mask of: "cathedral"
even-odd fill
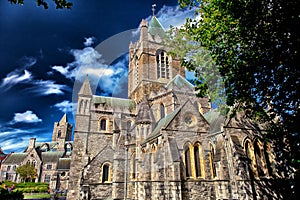
[[[150,21],[142,20],[140,27],[140,35],[138,41],[129,45],[128,93],[128,99],[93,95],[87,75],[78,94],[78,103],[71,161],[67,199],[139,199],[183,199],[274,199],[278,198],[277,194],[267,190],[266,183],[274,172],[274,159],[271,146],[268,142],[261,140],[260,136],[264,130],[261,126],[246,118],[244,113],[239,113],[233,118],[224,117],[216,110],[212,108],[208,98],[196,98],[194,86],[186,80],[184,67],[180,66],[180,60],[168,54],[170,48],[162,43],[166,32],[157,18],[153,15]]]

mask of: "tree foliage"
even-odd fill
[[[300,41],[299,37],[300,17],[299,11],[300,5],[300,0],[179,0],[181,7],[196,7],[196,13],[200,16],[196,19],[188,19],[182,29],[191,40],[200,43],[200,47],[209,51],[218,68],[224,82],[226,95],[226,101],[229,106],[238,105],[248,111],[249,116],[269,123],[269,133],[265,137],[274,141],[278,156],[281,161],[281,167],[285,169],[285,177],[292,177],[299,172],[300,164],[300,128],[298,124],[300,120],[299,106],[300,100],[300,70],[299,63]]]
[[[17,168],[16,169],[16,173],[18,173],[22,180],[25,181],[31,181],[37,177],[37,172],[34,166],[29,164],[27,164],[22,166],[21,166]]]
[[[178,57],[181,61],[181,65],[186,67],[190,71],[194,72],[195,79],[190,81],[195,85],[196,95],[199,97],[203,97],[208,96],[212,104],[220,108],[225,109],[225,93],[223,81],[218,70],[218,67],[215,62],[212,58],[209,51],[201,46],[201,45],[198,41],[194,41],[191,37],[191,35],[187,34],[185,29],[179,29],[172,26],[164,40],[167,45],[172,47],[170,53],[174,57]]]
[[[70,9],[72,7],[73,3],[69,1],[65,0],[52,0],[55,4],[56,5],[56,9],[65,9],[63,8]],[[49,7],[48,2],[45,0],[36,0],[37,5],[40,6],[44,7],[44,9],[48,9]],[[24,0],[7,0],[12,4],[17,4],[22,5],[24,4]]]

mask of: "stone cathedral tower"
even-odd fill
[[[68,199],[177,199],[259,199],[264,198],[257,184],[253,179],[263,177],[268,178],[272,171],[270,165],[273,161],[269,155],[270,151],[269,145],[260,140],[253,122],[245,120],[242,114],[233,119],[227,119],[211,108],[208,98],[199,98],[195,96],[194,86],[185,79],[184,68],[180,66],[180,61],[167,54],[170,49],[162,44],[165,34],[164,28],[154,15],[149,23],[143,19],[140,25],[140,37],[138,41],[129,45],[128,99],[92,95],[90,84],[87,76],[78,94],[78,102],[68,193]]]

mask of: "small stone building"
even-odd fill
[[[35,138],[31,138],[29,142],[29,146],[21,153],[13,153],[9,154],[3,162],[1,168],[1,181],[10,180],[16,182],[21,182],[21,178],[19,176],[15,171],[17,167],[27,164],[30,164],[36,167],[37,172],[37,176],[34,182],[48,182],[51,190],[67,191],[68,181],[72,150],[73,146],[71,139],[72,133],[72,125],[68,123],[67,115],[65,114],[59,122],[55,122],[52,137],[52,141],[48,142],[37,142]]]
[[[78,104],[74,137],[74,147],[72,157],[68,194],[68,199],[199,199],[267,199],[277,198],[276,193],[264,191],[266,182],[274,171],[273,166],[274,161],[271,155],[271,145],[259,139],[263,129],[253,121],[247,119],[246,114],[238,113],[235,118],[227,118],[211,108],[208,98],[196,98],[194,87],[185,78],[184,68],[180,66],[180,61],[168,54],[169,48],[162,43],[165,32],[157,18],[153,16],[150,22],[143,20],[140,25],[140,39],[135,43],[131,43],[129,48],[128,99],[92,95],[88,76],[85,80],[78,94]]]

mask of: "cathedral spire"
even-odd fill
[[[84,82],[78,94],[81,95],[79,94],[88,95],[92,95],[92,93],[89,80],[88,77],[88,76],[87,74]]]
[[[68,122],[67,116],[66,113],[65,113],[59,122],[59,124],[65,123]]]

